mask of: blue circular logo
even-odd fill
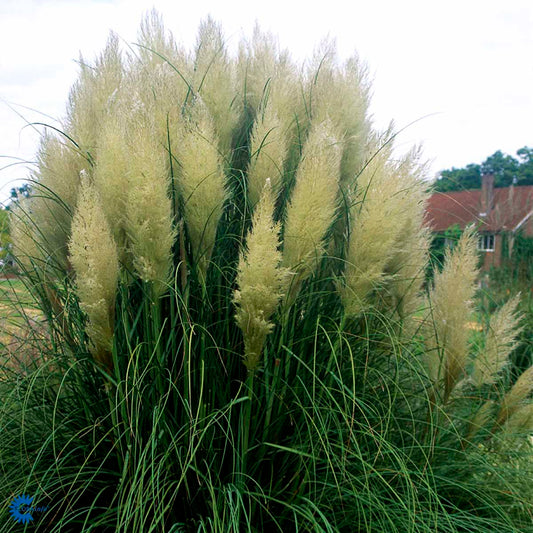
[[[20,523],[25,524],[32,521],[33,517],[31,513],[32,509],[33,497],[26,495],[20,495],[13,499],[10,505],[9,510],[11,514],[16,521]]]

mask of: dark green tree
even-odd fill
[[[435,192],[446,192],[481,188],[481,175],[487,173],[495,174],[495,187],[509,187],[513,182],[517,185],[533,185],[533,149],[526,146],[516,151],[516,157],[506,154],[499,150],[485,159],[481,164],[470,163],[463,168],[453,168],[441,171],[434,185]]]
[[[518,178],[518,185],[529,185],[533,184],[533,148],[523,147],[517,151],[517,155],[519,160],[520,168],[520,172]]]
[[[495,187],[505,187],[510,186],[513,182],[513,178],[518,178],[520,163],[513,157],[503,153],[502,151],[498,150],[484,161],[481,166],[481,174],[495,174]]]
[[[438,192],[446,192],[458,190],[473,189],[480,187],[481,173],[481,166],[477,164],[470,164],[463,168],[458,168],[452,167],[452,169],[442,171],[435,185],[435,190]]]

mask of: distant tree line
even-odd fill
[[[0,205],[0,268],[5,269],[5,265],[10,256],[11,248],[11,239],[9,227],[9,212],[14,203],[17,203],[22,198],[27,198],[30,194],[30,183],[25,183],[20,186],[11,189],[9,201],[4,205]]]
[[[515,179],[515,185],[533,185],[533,149],[526,146],[517,150],[516,157],[505,154],[499,150],[489,157],[481,164],[470,163],[463,168],[453,168],[441,172],[434,185],[434,192],[445,192],[481,188],[481,174],[495,174],[495,187],[506,187],[511,185]]]

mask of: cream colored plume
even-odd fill
[[[426,361],[429,367],[434,369],[431,376],[434,382],[444,381],[443,398],[446,402],[465,369],[468,355],[468,341],[470,330],[466,327],[471,317],[473,300],[476,288],[475,281],[478,274],[477,263],[478,259],[476,250],[477,244],[477,235],[471,226],[465,230],[453,251],[447,250],[442,271],[435,273],[434,285],[429,294],[429,303],[431,307],[431,322],[425,336],[427,348]]]
[[[404,333],[409,336],[413,334],[413,328],[418,327],[413,319],[415,314],[422,304],[421,292],[424,283],[431,239],[431,232],[424,222],[426,203],[429,195],[426,191],[428,183],[423,179],[425,175],[425,166],[419,163],[419,151],[416,149],[405,156],[396,169],[404,188],[397,194],[401,199],[404,213],[409,213],[409,217],[403,217],[403,225],[396,237],[396,241],[392,246],[393,252],[385,267],[387,280],[385,302],[396,311],[404,326]]]
[[[91,157],[95,158],[98,139],[103,121],[113,105],[116,92],[120,86],[123,74],[123,67],[119,45],[119,39],[115,34],[111,33],[104,51],[96,60],[94,65],[89,65],[84,59],[80,58],[81,71],[79,78],[72,88],[69,99],[69,105],[67,121],[67,130],[69,134],[79,146],[83,153],[88,152]]]
[[[241,40],[237,66],[243,102],[243,108],[247,110],[255,120],[254,133],[255,141],[260,143],[268,129],[270,121],[275,128],[268,137],[269,147],[267,154],[272,157],[272,166],[278,166],[278,160],[282,159],[288,172],[292,177],[298,162],[305,133],[302,127],[305,122],[306,111],[304,98],[302,98],[302,68],[291,61],[289,53],[280,49],[278,41],[271,34],[262,32],[256,24],[251,40]],[[254,186],[256,176],[252,176],[250,201],[253,206],[259,197],[263,181]],[[278,192],[275,184],[278,174],[277,172],[271,176],[274,194]],[[266,167],[267,163],[264,159],[257,163]],[[256,153],[255,145],[251,150],[251,155]]]
[[[262,31],[256,24],[251,40],[241,40],[237,67],[239,78],[245,84],[242,88],[246,105],[256,114],[268,100],[273,110],[284,123],[285,128],[289,128],[295,119],[295,115],[303,106],[298,97],[301,92],[299,73],[299,68],[291,61],[288,51],[282,51],[276,38],[272,34]]]
[[[310,115],[313,121],[319,122],[328,117],[332,121],[335,135],[342,147],[341,170],[341,183],[351,185],[363,167],[365,142],[370,132],[370,122],[368,118],[369,96],[369,85],[366,69],[356,55],[339,67],[335,43],[325,41],[317,51],[308,69],[305,94],[309,95],[307,107],[310,111]]]
[[[508,393],[504,396],[497,419],[497,423],[501,425],[511,418],[524,404],[524,401],[530,396],[533,391],[533,366],[522,373]]]
[[[271,180],[271,188],[276,198],[281,187],[284,160],[287,152],[287,133],[284,129],[284,123],[275,112],[270,100],[260,111],[251,133],[250,148],[251,153],[247,176],[248,198],[252,208],[258,201],[267,179]]]
[[[324,252],[324,238],[333,221],[338,204],[338,195],[340,164],[340,151],[332,132],[332,124],[328,121],[312,126],[308,139],[303,148],[302,156],[296,174],[295,183],[287,209],[284,230],[283,266],[289,268],[294,275],[291,291],[293,297],[298,288],[299,284],[315,270]]]
[[[222,160],[217,147],[217,138],[213,124],[209,114],[202,102],[198,99],[189,109],[190,115],[189,119],[183,124],[177,153],[180,166],[178,185],[182,198],[185,222],[187,227],[193,253],[193,257],[199,268],[201,277],[205,278],[206,273],[215,241],[217,226],[222,213],[223,204],[225,199],[225,178]]]
[[[221,26],[209,17],[200,24],[197,41],[194,65],[194,89],[201,97],[211,115],[217,136],[219,150],[224,158],[229,157],[233,133],[238,124],[239,113],[234,106],[235,89],[236,85],[235,76],[235,65],[233,60],[228,57]]]
[[[273,79],[278,78],[278,72],[283,61],[279,49],[279,43],[272,34],[261,31],[260,27],[256,24],[251,39],[242,39],[239,45],[239,58],[237,66],[239,76],[239,80],[243,81],[245,85],[242,89],[247,104],[255,111],[259,110],[268,92]]]
[[[80,76],[70,94],[68,113],[65,129],[67,134],[74,142],[65,137],[46,136],[42,139],[35,179],[38,183],[34,187],[34,195],[35,199],[32,203],[32,215],[35,225],[39,228],[38,237],[40,245],[57,265],[68,269],[69,265],[66,258],[72,215],[76,207],[81,173],[90,175],[92,171],[91,160],[95,156],[98,137],[104,120],[111,107],[122,76],[122,65],[117,37],[112,34],[102,55],[98,58],[93,66],[89,66],[82,59]]]
[[[70,260],[75,271],[77,292],[81,308],[88,317],[87,333],[91,342],[91,350],[96,360],[109,368],[111,364],[111,356],[114,322],[114,310],[119,271],[117,250],[97,193],[92,184],[87,181],[82,186],[77,208],[72,223],[72,233],[69,244]]]
[[[533,432],[533,403],[527,403],[520,405],[504,425],[503,430],[509,434],[521,434]]]
[[[270,320],[277,307],[282,296],[286,273],[280,266],[281,254],[278,249],[280,225],[273,223],[274,202],[270,184],[268,179],[253,217],[253,226],[246,239],[246,251],[241,253],[236,280],[238,288],[235,292],[234,300],[237,306],[236,321],[243,333],[245,347],[244,354],[244,364],[251,373],[258,367],[266,337],[274,327]]]
[[[69,141],[63,141],[54,136],[46,135],[42,138],[38,158],[38,164],[34,179],[38,182],[34,186],[32,205],[32,218],[38,230],[36,236],[40,245],[57,264],[66,267],[67,244],[70,233],[70,226],[77,199],[81,173],[87,173],[88,163],[72,145]]]
[[[153,8],[143,19],[140,26],[138,43],[139,45],[138,52],[141,62],[138,66],[145,69],[148,65],[158,65],[166,63],[170,63],[177,69],[184,67],[187,60],[186,54],[182,47],[177,45],[171,32],[166,30],[164,25],[162,16]],[[184,77],[188,72],[183,72]]]
[[[508,361],[508,357],[517,345],[516,337],[520,332],[519,324],[521,317],[516,311],[520,301],[520,296],[516,295],[491,316],[489,326],[485,336],[485,346],[481,353],[479,353],[474,362],[474,366],[471,378],[475,385],[480,386],[484,384],[493,384],[501,371]]]
[[[141,115],[136,123],[132,123],[128,147],[129,165],[129,186],[126,203],[125,216],[125,229],[135,270],[142,280],[153,283],[154,293],[158,295],[165,291],[172,268],[172,248],[176,234],[173,226],[172,203],[169,197],[170,179],[168,174],[167,155],[164,147],[158,142],[153,125],[146,116]]]
[[[351,221],[344,278],[344,286],[340,291],[347,315],[356,315],[370,305],[372,291],[382,286],[390,277],[385,269],[399,251],[400,232],[408,225],[410,212],[406,210],[403,201],[408,198],[405,181],[401,173],[387,161],[388,154],[385,150],[374,156],[359,176],[357,189],[350,214]]]
[[[142,22],[139,34],[139,60],[134,62],[134,68],[129,72],[128,83],[133,86],[138,99],[142,104],[147,114],[153,117],[155,133],[159,142],[169,151],[168,158],[169,167],[176,164],[172,158],[179,140],[178,135],[178,124],[181,118],[181,110],[190,91],[190,85],[193,74],[191,62],[182,47],[177,45],[171,33],[165,29],[161,16],[155,11],[151,11]]]
[[[129,176],[129,165],[131,154],[128,150],[136,150],[136,146],[128,145],[126,115],[127,109],[121,106],[117,108],[117,112],[109,116],[104,123],[99,140],[99,148],[93,173],[95,186],[98,192],[117,247],[120,263],[127,264],[126,207],[131,186]]]

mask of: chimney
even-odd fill
[[[482,179],[481,199],[480,212],[480,217],[485,217],[489,214],[492,209],[493,205],[494,193],[494,174],[483,174],[481,179]]]

